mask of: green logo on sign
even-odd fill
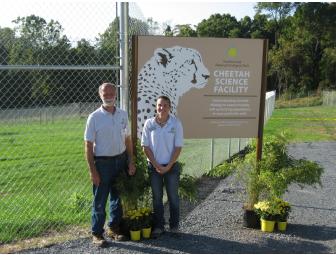
[[[235,48],[229,48],[228,52],[228,56],[233,58],[237,56],[237,49]]]

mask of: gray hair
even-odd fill
[[[109,86],[114,89],[115,89],[116,91],[117,87],[115,84],[107,82],[104,83],[99,86],[99,91],[98,89],[99,94],[100,94],[103,88]]]

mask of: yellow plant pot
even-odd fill
[[[287,226],[287,222],[285,221],[283,222],[277,222],[277,227],[279,231],[286,231]]]
[[[141,231],[142,233],[142,237],[147,239],[150,238],[151,232],[151,227],[147,228],[143,228]]]
[[[266,232],[272,232],[274,231],[275,221],[272,221],[261,219],[261,231]]]
[[[130,237],[132,241],[139,241],[141,236],[141,232],[140,230],[134,231],[130,230]]]

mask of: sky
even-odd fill
[[[107,0],[56,0],[1,0],[0,11],[0,28],[9,27],[13,28],[14,24],[10,22],[19,16],[23,17],[34,14],[43,18],[48,22],[52,19],[59,21],[64,29],[64,32],[71,40],[76,41],[82,38],[92,40],[105,30],[115,17],[116,11],[116,2]],[[219,13],[221,14],[228,13],[233,16],[238,20],[247,15],[253,17],[255,13],[253,7],[256,2],[216,2],[212,1],[206,2],[194,2],[186,0],[176,1],[165,1],[161,0],[153,1],[144,1],[138,0],[135,5],[134,2],[129,4],[129,12],[132,17],[144,20],[151,17],[161,25],[168,24],[173,27],[177,24],[185,24],[196,25],[204,19],[209,18],[211,14]]]
[[[155,21],[166,22],[172,22],[173,25],[178,24],[187,24],[196,25],[204,19],[209,18],[212,14],[219,13],[221,14],[228,13],[232,16],[236,16],[237,21],[246,16],[254,17],[255,12],[253,8],[256,3],[254,2],[185,2],[182,1],[178,2],[163,2],[163,0],[160,4],[156,4],[153,2],[139,2],[138,4],[142,10],[143,14],[147,17],[152,17]]]

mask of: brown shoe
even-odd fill
[[[107,236],[111,238],[112,240],[121,241],[126,241],[127,239],[127,237],[121,233],[119,226],[114,226],[116,227],[109,227],[107,231]]]
[[[107,242],[103,236],[104,235],[92,235],[92,241],[94,245],[98,247],[102,247],[102,248],[107,246]]]

